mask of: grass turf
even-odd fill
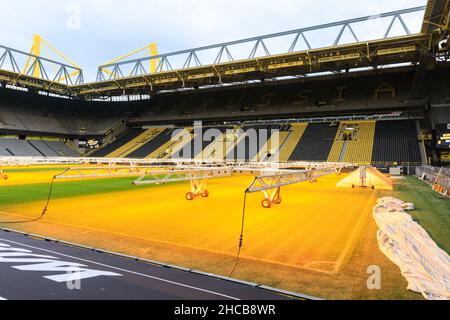
[[[52,193],[52,199],[71,198],[95,194],[99,194],[115,192],[129,191],[134,189],[149,188],[157,187],[154,185],[146,185],[136,186],[131,183],[137,178],[129,177],[124,178],[95,179],[91,180],[63,181],[55,182]],[[0,187],[0,205],[8,205],[40,201],[46,200],[49,192],[50,183],[42,183],[44,184],[15,185],[4,187]]]
[[[438,246],[450,254],[450,199],[443,196],[432,190],[430,186],[416,177],[408,177],[404,182],[398,183],[394,192],[384,194],[387,196],[393,196],[407,202],[412,202],[416,206],[414,211],[409,212],[415,221],[419,223],[429,234]]]
[[[14,168],[7,168],[3,170],[5,174],[6,173],[17,173],[36,172],[44,172],[55,171],[60,170],[61,171],[63,167],[59,166],[55,167],[34,167]]]

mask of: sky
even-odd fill
[[[165,53],[244,38],[273,33],[331,22],[424,5],[427,0],[249,0],[38,0],[1,0],[3,10],[0,22],[0,44],[24,51],[30,51],[33,35],[37,33],[65,54],[84,70],[86,80],[93,82],[98,66],[124,54],[156,41],[160,53]],[[373,20],[354,28],[360,40],[379,38],[390,22]],[[338,30],[323,30],[307,36],[314,46],[322,46],[329,45],[337,34]],[[410,14],[404,18],[412,32],[419,31],[423,16],[419,14]],[[272,40],[269,50],[272,53],[280,53],[289,46],[287,39]],[[232,55],[248,54],[249,48],[236,48]],[[392,36],[402,31],[399,22],[393,27]],[[341,41],[351,41],[351,35],[347,30]],[[61,60],[54,55],[50,53],[51,58]],[[204,59],[210,59],[206,53]]]

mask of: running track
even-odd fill
[[[52,241],[47,241],[16,233],[0,230],[0,300],[188,300],[275,300],[293,298],[255,285],[231,281],[211,275],[205,275],[190,271],[139,261],[133,259]]]

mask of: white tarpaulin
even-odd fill
[[[373,214],[376,222],[380,230],[378,232],[378,239],[380,250],[401,269],[401,272],[408,282],[408,290],[420,293],[427,299],[432,300],[450,300],[450,257],[444,250],[440,249],[423,228],[413,220],[406,210],[414,210],[414,205],[394,198],[382,198],[377,201],[377,205],[373,209]]]

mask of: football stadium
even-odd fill
[[[37,33],[30,41],[31,48],[12,48],[0,42],[0,300],[67,299],[205,300],[214,299],[275,300],[279,299],[382,300],[450,300],[450,103],[449,0],[427,0],[422,5],[314,25],[301,25],[296,29],[186,49],[176,43],[174,52],[160,52],[160,43],[154,43],[99,65],[92,80],[70,57],[77,54],[58,50],[58,44]],[[374,28],[380,34],[369,39],[364,34]],[[325,35],[330,39],[317,46],[317,38]]]

